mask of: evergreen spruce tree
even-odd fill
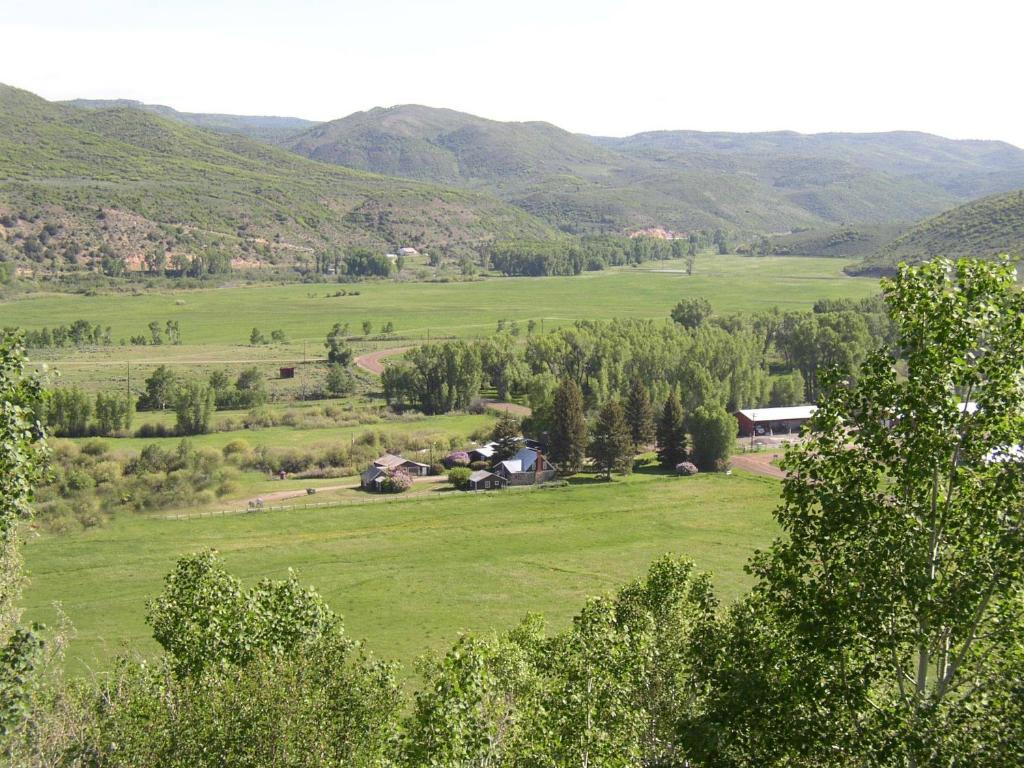
[[[610,480],[613,470],[627,475],[632,468],[633,448],[633,441],[622,405],[616,400],[608,400],[601,409],[593,431],[590,453],[597,468]]]
[[[653,440],[655,436],[655,425],[652,405],[646,388],[638,377],[633,377],[624,407],[626,420],[629,426],[634,449],[636,451]]]
[[[587,429],[582,392],[574,380],[566,379],[561,382],[554,399],[549,449],[549,458],[556,463],[564,474],[572,474],[578,471],[582,465],[587,445]]]
[[[498,461],[507,459],[515,454],[520,449],[521,427],[520,420],[505,410],[499,418],[492,432],[492,440],[498,444],[494,458]]]
[[[678,398],[673,390],[667,399],[657,427],[658,458],[663,467],[670,469],[674,469],[676,465],[686,459],[687,451],[687,440],[683,412]]]

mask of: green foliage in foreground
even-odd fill
[[[1021,386],[1024,298],[1016,289],[1013,267],[975,262],[938,261],[918,269],[902,268],[886,292],[900,340],[896,356],[884,351],[871,355],[855,381],[833,377],[812,421],[808,442],[786,455],[783,503],[775,515],[786,534],[753,563],[759,582],[750,598],[731,611],[719,629],[721,646],[708,657],[708,723],[727,728],[708,749],[715,765],[791,764],[997,766],[1020,764],[1024,754],[1021,738],[1022,699],[1016,669],[1022,660],[1024,544],[1024,469],[1019,452],[1024,429],[1024,390]],[[977,402],[977,410],[959,408],[962,399]]]
[[[24,374],[24,350],[19,339],[0,334],[0,742],[21,725],[28,712],[27,698],[33,684],[33,674],[39,661],[42,642],[38,635],[39,626],[28,628],[21,624],[20,600],[22,583],[19,520],[31,516],[31,504],[35,486],[40,481],[45,460],[45,446],[42,441],[43,430],[35,415],[39,408],[42,395],[38,382]]]

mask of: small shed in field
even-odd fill
[[[429,466],[425,464],[406,459],[403,457],[395,455],[389,453],[385,453],[373,462],[374,466],[387,470],[394,470],[400,468],[412,476],[426,476],[429,472]]]
[[[468,490],[473,491],[503,489],[507,487],[508,481],[503,477],[487,470],[479,470],[472,473],[469,478]]]
[[[282,379],[290,379],[294,378],[296,369],[295,367],[280,367],[279,370],[279,377]]]
[[[382,468],[378,466],[372,466],[362,473],[360,485],[365,490],[373,492],[380,492],[382,484],[387,475],[386,471]]]

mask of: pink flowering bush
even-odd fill
[[[413,479],[407,472],[401,469],[396,469],[388,474],[383,480],[381,484],[381,491],[387,493],[401,493],[410,489],[413,484]]]
[[[456,451],[447,455],[443,460],[444,467],[447,469],[451,469],[458,466],[468,466],[470,463],[470,458],[467,452],[463,451]]]

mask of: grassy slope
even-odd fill
[[[1024,190],[987,197],[967,204],[920,223],[882,247],[853,270],[865,274],[891,273],[900,262],[917,263],[939,256],[956,257],[990,258],[1001,255],[1021,257],[1024,253]]]
[[[239,235],[312,247],[359,242],[386,247],[413,241],[448,248],[466,247],[495,237],[522,236],[548,237],[552,234],[542,223],[489,195],[382,177],[313,162],[241,136],[217,134],[134,109],[81,110],[50,103],[26,92],[0,85],[0,210],[62,213],[79,237],[103,238],[103,230],[95,224],[98,207],[122,210],[150,222],[170,222],[222,234],[222,246],[231,247]],[[149,245],[144,241],[122,245],[121,250],[145,250]]]
[[[882,225],[876,226],[863,225],[859,226],[844,226],[828,229],[810,230],[769,237],[773,255],[787,255],[829,256],[843,258],[864,258],[903,232],[907,227],[900,225]]]
[[[713,227],[772,229],[816,222],[814,217],[747,180],[710,173],[680,171],[664,172],[653,164],[628,158],[544,122],[504,123],[444,109],[408,105],[386,109],[375,109],[313,127],[285,141],[282,145],[303,155],[349,167],[489,190],[558,226],[570,229],[622,229],[656,224],[680,229]]]
[[[438,494],[433,498],[315,510],[277,512],[186,521],[125,518],[102,530],[65,536],[41,536],[27,545],[26,562],[31,582],[26,594],[27,618],[53,621],[52,601],[59,601],[78,631],[67,661],[73,670],[106,665],[123,643],[148,654],[156,650],[143,621],[145,600],[160,591],[162,579],[180,554],[212,547],[223,553],[229,568],[250,583],[263,576],[281,577],[294,567],[303,581],[316,585],[334,608],[343,614],[351,634],[366,638],[377,653],[407,662],[428,649],[450,645],[460,629],[483,630],[508,626],[529,611],[540,611],[559,626],[579,609],[585,596],[604,592],[641,573],[651,559],[670,551],[691,555],[701,568],[712,570],[724,598],[732,599],[750,584],[741,567],[754,549],[766,545],[776,532],[769,513],[778,495],[778,483],[763,478],[703,476],[685,480],[640,474],[610,486],[598,483],[559,489],[490,495]]]

